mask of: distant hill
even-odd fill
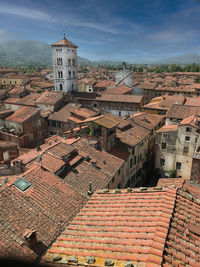
[[[11,66],[13,67],[20,66],[22,67],[32,65],[36,66],[40,65],[51,66],[52,64],[52,51],[51,46],[43,42],[28,40],[25,41],[9,41],[5,43],[0,44],[0,66]],[[80,57],[78,57],[78,64],[81,65],[89,65],[90,61],[87,59]]]
[[[152,64],[177,64],[182,65],[191,64],[193,63],[200,64],[200,55],[194,54],[187,54],[183,55],[172,57],[162,59],[155,61],[152,62]]]

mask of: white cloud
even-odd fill
[[[31,19],[41,20],[54,22],[55,21],[52,17],[52,16],[42,11],[35,9],[26,8],[22,7],[19,7],[11,5],[0,4],[0,13],[8,14],[18,16],[25,17]]]

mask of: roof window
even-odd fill
[[[14,184],[19,190],[24,192],[25,191],[31,186],[31,183],[24,178],[21,178],[14,183]]]

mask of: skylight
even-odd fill
[[[18,189],[22,191],[26,191],[31,185],[31,183],[24,178],[21,178],[14,183],[14,184]]]

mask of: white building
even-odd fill
[[[69,41],[65,37],[61,40],[51,45],[53,50],[53,58],[54,76],[54,80],[55,90],[58,91],[69,92],[76,91],[78,90],[78,86],[77,71],[78,70],[77,63],[77,48],[79,47]]]
[[[193,157],[195,152],[199,146],[200,134],[200,118],[196,116],[191,116],[186,118],[181,121],[179,125],[166,125],[157,131],[158,135],[157,136],[156,163],[156,167],[159,171],[161,177],[168,176],[170,172],[174,172],[174,175],[188,179],[190,179],[192,164]]]

